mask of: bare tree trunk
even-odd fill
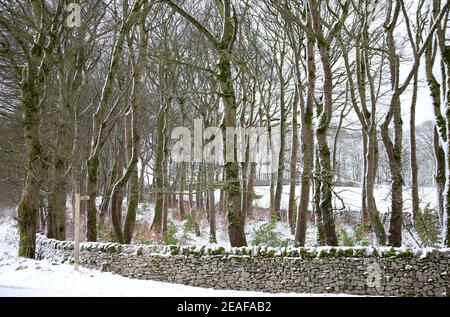
[[[225,187],[227,194],[227,209],[228,231],[231,246],[236,247],[244,246],[247,244],[244,230],[245,220],[241,205],[242,201],[239,174],[239,164],[237,160],[236,146],[234,149],[230,149],[234,152],[234,162],[225,162],[225,170],[226,180]],[[218,65],[219,69],[219,78],[225,105],[225,126],[228,128],[236,128],[236,101],[232,81],[231,64],[228,52],[224,51],[220,55],[220,60]],[[233,32],[234,27],[230,15],[226,19],[227,26],[224,30],[224,34],[227,32]],[[230,2],[226,0],[226,11],[230,11],[231,7]],[[225,36],[233,36],[231,33]],[[224,146],[226,154],[227,149]]]
[[[25,160],[26,176],[21,198],[17,208],[17,216],[19,231],[19,250],[18,254],[22,257],[33,258],[35,254],[37,224],[40,204],[41,173],[43,169],[42,147],[40,138],[41,110],[41,90],[44,89],[45,81],[45,76],[49,69],[50,55],[56,43],[56,27],[59,22],[56,18],[51,25],[51,29],[44,25],[48,7],[44,8],[36,2],[32,2],[31,4],[38,32],[35,37],[24,67],[23,67],[20,86],[22,102],[21,101],[22,124],[24,132]],[[58,5],[57,16],[61,11],[62,7]],[[47,40],[47,33],[52,34]]]
[[[391,216],[389,231],[389,245],[393,246],[400,247],[402,242],[403,209],[403,201],[402,192],[403,180],[401,167],[402,163],[401,155],[402,149],[402,128],[401,117],[400,100],[398,99],[394,101],[393,109],[394,125],[394,132],[395,144],[390,140],[388,127],[389,121],[387,121],[382,125],[381,132],[382,138],[388,154],[389,165],[392,183],[391,194],[391,201],[392,205]]]
[[[103,196],[102,201],[100,207],[100,211],[99,224],[103,226],[105,222],[105,218],[110,210],[110,204],[114,186],[118,179],[118,174],[120,171],[119,165],[123,163],[122,161],[123,159],[121,151],[118,151],[114,158],[114,162],[111,173],[108,183],[104,187],[102,195]]]
[[[366,149],[365,154],[366,168],[366,172],[364,176],[365,180],[365,189],[367,213],[371,224],[372,230],[375,233],[378,243],[383,246],[386,244],[386,235],[383,224],[376,206],[374,195],[374,189],[378,167],[378,160],[379,156],[378,149],[376,111],[377,101],[373,77],[370,72],[370,64],[367,49],[368,51],[368,37],[367,24],[365,24],[364,33],[364,47],[361,65],[361,71],[360,86],[361,100],[366,98],[365,87],[365,78],[367,77],[369,86],[371,105],[370,113],[366,110],[365,101],[363,108],[363,115],[366,120],[365,126],[367,131]]]
[[[254,184],[256,175],[256,163],[254,162],[250,162],[250,172],[248,178],[246,197],[246,201],[245,199],[247,205],[245,209],[247,218],[251,218],[253,215],[253,202],[255,198]]]
[[[301,187],[300,198],[297,216],[295,234],[295,241],[301,246],[305,246],[306,238],[307,218],[310,199],[310,194],[311,182],[313,178],[314,156],[314,138],[312,126],[313,116],[314,97],[316,84],[316,71],[314,53],[315,38],[307,33],[307,45],[306,49],[307,53],[306,60],[307,68],[308,84],[307,88],[306,105],[304,100],[300,80],[300,64],[299,53],[296,53],[297,93],[299,94],[301,121],[301,139],[303,158],[303,167],[301,175]],[[323,232],[322,217],[320,212],[320,208],[316,208],[318,235],[319,244],[322,244]],[[316,207],[319,207],[320,195],[318,189],[320,186],[320,180],[316,177],[316,188],[315,197]],[[320,167],[317,160],[316,172],[320,173]],[[312,23],[309,17],[308,26]]]
[[[276,183],[277,175],[276,173],[271,173],[270,175],[270,179],[269,198],[269,218],[271,219],[274,217],[278,217],[276,216],[275,197],[275,187]]]
[[[417,69],[414,75],[413,88],[413,92],[410,109],[410,146],[410,155],[411,177],[411,183],[412,211],[413,219],[415,219],[419,211],[419,204],[418,181],[418,175],[417,152],[415,128],[415,119],[416,113],[415,113],[417,97],[418,85],[418,73]]]
[[[299,88],[297,85],[293,102],[292,113],[292,141],[290,161],[290,184],[289,195],[288,218],[288,223],[291,231],[291,235],[295,233],[295,228],[294,219],[296,208],[295,197],[295,193],[297,182],[297,163],[298,141],[298,124],[297,120],[298,110],[299,95],[300,93]]]
[[[39,131],[40,117],[38,93],[32,83],[28,83],[22,90],[22,96],[23,100],[22,107],[22,113],[24,114],[25,146],[27,157],[26,163],[28,171],[26,176],[25,183],[21,199],[17,209],[19,229],[20,234],[19,239],[19,256],[33,258],[35,253],[35,242],[37,223],[37,219],[39,211],[40,177],[39,172],[42,168],[41,153],[41,146],[39,138]]]
[[[192,221],[194,225],[195,233],[197,237],[201,235],[201,234],[197,220],[197,208],[192,199],[193,199],[192,189],[194,185],[193,184],[195,170],[194,165],[192,165],[191,170],[191,180],[189,188],[190,196],[190,214]]]
[[[402,242],[403,208],[402,185],[403,187],[402,169],[402,130],[401,107],[400,98],[398,88],[398,77],[399,57],[396,53],[395,43],[393,34],[396,21],[399,15],[400,8],[398,4],[394,11],[393,19],[388,27],[386,27],[387,36],[388,58],[390,66],[391,78],[391,87],[393,94],[391,98],[389,111],[381,127],[381,136],[387,152],[390,172],[391,176],[391,215],[389,231],[389,246],[401,247]],[[391,140],[389,133],[389,125],[392,120],[394,121],[394,144]]]
[[[157,140],[156,155],[155,166],[154,170],[156,197],[154,218],[152,223],[151,228],[154,233],[159,234],[162,232],[163,211],[164,199],[164,194],[163,190],[164,184],[164,161],[166,126],[166,113],[167,105],[160,110],[158,115],[157,122]]]
[[[181,164],[180,171],[180,180],[178,190],[179,190],[178,199],[178,203],[180,215],[181,220],[184,220],[186,216],[184,206],[184,196],[183,191],[184,193],[184,187],[186,180],[186,163],[183,162],[179,164]]]
[[[216,232],[216,215],[215,202],[214,193],[215,189],[214,182],[214,175],[213,166],[209,166],[207,173],[208,175],[208,184],[209,188],[207,193],[208,195],[208,210],[210,229],[210,242],[213,243],[217,243]]]
[[[56,138],[55,151],[52,165],[50,168],[50,191],[48,203],[47,232],[47,237],[59,240],[65,240],[66,236],[66,206],[67,184],[67,178],[65,175],[68,164],[68,159],[66,155],[69,151],[67,139],[67,127],[61,117],[61,121],[58,125],[58,129]]]
[[[321,198],[321,194],[320,190],[321,186],[321,176],[320,178],[321,173],[320,169],[321,167],[318,153],[318,149],[315,149],[314,172],[314,207],[316,216],[317,234],[317,242],[319,246],[325,245],[325,232],[324,228],[322,211],[320,206]]]
[[[62,109],[70,109],[70,104],[66,99],[62,91],[63,87],[61,86],[59,100],[59,117],[57,127],[55,147],[55,151],[52,164],[50,168],[51,182],[48,206],[47,237],[59,240],[65,240],[66,236],[66,202],[68,183],[66,174],[69,160],[67,154],[70,153],[68,138],[68,126],[66,122],[67,118],[62,112]]]
[[[191,213],[192,211],[195,207],[193,199],[193,191],[194,183],[193,185],[194,175],[194,164],[191,164],[190,169],[190,178],[188,188],[189,195],[188,193],[189,199],[189,207]]]
[[[127,200],[128,201],[127,212],[125,219],[124,229],[124,240],[127,244],[131,243],[133,235],[137,212],[139,201],[139,178],[137,166],[137,159],[130,168],[131,170],[129,180],[129,192],[130,194]],[[134,138],[138,137],[136,134]]]
[[[163,206],[163,213],[162,228],[162,232],[165,233],[167,232],[168,226],[168,207],[170,200],[169,195],[166,193],[164,193]]]
[[[318,118],[316,129],[316,133],[319,157],[321,169],[321,185],[320,190],[321,194],[320,211],[322,215],[325,237],[325,241],[327,245],[334,246],[338,244],[335,228],[332,203],[332,192],[333,172],[331,168],[330,150],[327,141],[327,134],[332,114],[332,97],[333,83],[332,72],[329,53],[329,48],[332,38],[325,39],[323,35],[322,26],[317,0],[309,0],[309,5],[312,23],[314,31],[321,38],[317,42],[323,70],[323,105],[317,104]],[[348,13],[348,8],[349,2],[346,2],[343,7],[343,12],[341,18],[343,22]],[[339,31],[334,28],[333,32]]]
[[[283,73],[283,69],[285,54],[285,46],[283,45],[280,58],[279,65],[277,63],[277,69],[278,75],[280,82],[280,150],[278,160],[277,180],[276,185],[274,203],[275,215],[279,221],[281,218],[281,201],[283,193],[284,182],[285,160],[286,138],[286,121],[287,113],[286,115],[285,85],[285,81]]]
[[[97,214],[98,212],[95,203],[95,199],[97,196],[97,181],[99,165],[99,161],[98,157],[94,156],[89,158],[87,162],[87,185],[86,189],[87,193],[90,198],[86,203],[87,217],[87,241],[97,241],[97,232],[96,228],[97,222]]]
[[[204,167],[202,163],[199,163],[198,166],[196,181],[196,190],[195,199],[196,199],[195,203],[196,207],[195,207],[197,212],[199,212],[203,210],[203,193],[202,184],[203,186],[202,180],[203,182],[202,177],[203,169]]]
[[[127,211],[123,232],[124,240],[127,244],[131,243],[133,235],[140,195],[140,188],[138,170],[138,159],[140,148],[140,135],[138,127],[138,123],[139,109],[141,108],[143,99],[142,92],[142,88],[143,70],[147,53],[148,39],[148,31],[145,27],[145,23],[148,11],[148,8],[139,14],[139,31],[138,54],[137,58],[133,63],[133,87],[131,105],[131,110],[127,127],[127,149],[129,165],[126,173],[129,173],[129,178],[124,180],[128,180],[129,192]],[[132,49],[131,40],[128,41],[131,50]]]
[[[437,199],[439,217],[441,228],[443,228],[444,220],[443,222],[444,206],[444,201],[443,196],[444,198],[445,182],[445,153],[440,143],[440,138],[436,128],[434,128],[433,146],[436,163],[435,171],[435,175],[434,175],[436,183]]]
[[[122,207],[123,201],[125,194],[125,182],[119,180],[123,178],[124,158],[123,149],[118,150],[117,162],[115,174],[116,174],[118,179],[115,183],[112,189],[110,196],[110,202],[111,218],[116,238],[116,242],[120,243],[124,243],[124,240],[122,226]]]
[[[363,178],[361,204],[362,209],[361,212],[361,222],[363,225],[368,223],[369,218],[367,208],[367,176],[366,178],[368,167],[368,161],[367,157],[368,151],[368,138],[367,133],[363,128],[362,130],[362,134],[363,154]]]
[[[425,51],[425,66],[427,82],[432,100],[435,120],[434,121],[435,125],[434,134],[434,152],[436,163],[435,177],[437,188],[438,205],[441,228],[443,228],[444,202],[445,178],[445,153],[441,143],[447,142],[445,121],[442,115],[441,108],[441,88],[433,73],[433,68],[435,61],[435,56],[433,48],[433,43],[429,43]]]
[[[375,233],[377,237],[377,240],[380,245],[386,245],[386,236],[384,228],[376,206],[374,195],[374,190],[377,167],[378,157],[377,135],[376,128],[376,123],[374,119],[369,129],[368,141],[367,160],[367,169],[365,177],[366,183],[367,211],[372,227],[372,229]]]
[[[446,141],[445,148],[444,152],[446,155],[445,161],[446,179],[444,191],[444,205],[442,233],[443,245],[450,248],[450,140],[450,75],[450,46],[445,46],[445,52],[442,52],[442,58],[445,62],[446,69],[447,83],[445,101],[446,102],[445,106],[446,112],[445,111],[446,125]]]
[[[389,121],[385,121],[381,128],[381,135],[388,154],[389,166],[391,175],[392,185],[391,201],[392,205],[389,233],[389,245],[400,247],[402,242],[402,230],[401,232],[403,221],[403,204],[402,189],[403,181],[401,168],[402,164],[401,154],[402,150],[402,129],[401,116],[400,101],[399,98],[394,101],[393,109],[394,125],[394,132],[395,144],[390,140],[388,127]]]
[[[450,245],[450,45],[447,44],[447,40],[446,33],[448,25],[449,3],[442,2],[446,6],[442,8],[442,12],[446,12],[446,20],[443,28],[441,24],[437,27],[436,34],[438,45],[440,51],[442,75],[442,99],[444,103],[445,113],[445,120],[438,120],[438,132],[439,132],[444,145],[445,161],[445,180],[443,209],[442,224],[442,241],[444,246],[449,247]],[[442,16],[442,14],[439,14],[441,7],[440,1],[435,1],[433,4],[433,17]],[[442,121],[445,121],[445,128],[444,126]]]
[[[337,157],[340,131],[341,131],[344,118],[348,115],[349,111],[346,112],[348,97],[346,97],[346,99],[345,103],[342,107],[339,118],[339,120],[334,136],[333,143],[332,164],[332,169],[334,172],[336,176],[336,182],[339,182],[340,178],[339,171],[338,173]],[[348,88],[347,86],[347,90],[348,92]]]
[[[169,173],[170,169],[169,167],[168,169],[168,151],[167,142],[165,139],[164,152],[164,157],[163,174],[164,194],[163,192],[164,197],[163,202],[163,213],[162,230],[164,234],[167,231],[168,227],[168,216],[170,199],[171,195],[169,191],[170,177]]]
[[[230,55],[235,39],[235,35],[237,31],[237,17],[231,13],[233,9],[230,0],[223,0],[223,31],[221,43],[218,48],[219,58],[218,68],[219,72],[218,77],[225,107],[224,112],[224,118],[225,128],[236,128],[236,110],[237,106],[234,91]],[[238,247],[247,245],[244,229],[245,223],[245,216],[242,211],[242,205],[241,186],[239,178],[239,164],[237,161],[237,151],[236,146],[232,150],[234,153],[234,162],[225,162],[225,170],[226,180],[225,187],[227,194],[227,209],[228,231],[231,247]],[[226,154],[227,149],[224,146]]]
[[[335,228],[332,203],[332,174],[330,160],[330,151],[326,139],[326,128],[323,126],[319,126],[316,130],[317,136],[319,157],[321,169],[321,183],[320,187],[321,199],[319,208],[322,216],[323,228],[324,226],[325,241],[327,245],[336,246],[337,244],[337,238]]]
[[[300,246],[304,246],[306,241],[307,216],[309,207],[311,182],[312,178],[314,161],[314,140],[312,126],[313,113],[312,108],[313,98],[313,90],[308,89],[307,100],[307,104],[305,108],[301,107],[302,126],[301,129],[301,138],[303,157],[303,169],[301,175],[301,187],[299,207],[298,206],[297,223],[295,233],[295,241],[299,243]],[[323,230],[322,217],[319,206],[320,197],[320,193],[317,188],[320,188],[320,179],[316,177],[316,193],[315,197],[316,204],[317,226],[319,234],[319,241],[321,241]],[[313,79],[315,82],[315,73],[312,73],[308,76],[313,76],[307,81],[311,80],[310,84],[314,86]],[[315,167],[320,170],[320,166],[318,165]],[[311,67],[315,67],[312,64]]]
[[[271,172],[269,178],[270,176],[269,183],[269,220],[276,216],[275,205],[275,192],[276,174],[273,172]],[[265,112],[267,123],[267,129],[269,141],[271,148],[274,148],[274,145],[272,143],[273,139],[272,134],[272,126],[270,113],[266,109],[266,114]]]

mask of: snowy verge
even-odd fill
[[[319,294],[283,293],[272,294],[268,293],[225,290],[216,290],[154,281],[130,279],[112,273],[82,268],[77,273],[71,264],[62,264],[45,260],[40,261],[16,257],[17,247],[9,241],[14,241],[15,230],[10,223],[2,222],[0,226],[0,297],[37,296],[76,297],[82,296],[95,297],[111,296],[128,297],[201,297],[239,297],[292,296],[308,297],[317,296],[349,296],[347,295]]]

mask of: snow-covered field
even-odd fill
[[[343,208],[357,211],[361,210],[361,188],[357,187],[345,187],[337,186],[334,188],[333,203],[334,207],[338,209]],[[386,185],[378,185],[375,189],[374,194],[377,207],[380,213],[386,213],[390,211],[391,198],[390,197],[390,186]],[[420,187],[419,190],[420,204],[423,208],[428,203],[433,209],[437,204],[436,189],[431,187]],[[255,206],[263,208],[269,208],[270,194],[270,187],[266,186],[255,186],[255,194],[262,196],[255,201]],[[403,195],[404,205],[404,211],[408,213],[411,209],[411,192],[408,188],[404,187]],[[289,194],[289,186],[283,186],[283,193],[281,203],[281,207],[286,209],[288,208]],[[300,193],[300,186],[296,186],[296,197],[299,197]],[[342,204],[344,201],[344,207]]]
[[[361,188],[357,187],[345,187],[337,186],[334,188],[333,205],[338,210],[351,210],[354,215],[359,219],[359,213],[361,209]],[[389,214],[391,209],[390,192],[390,187],[386,185],[377,185],[374,194],[378,211],[382,214]],[[268,212],[264,213],[259,212],[251,219],[246,219],[245,228],[247,241],[251,246],[255,231],[268,221]],[[189,244],[202,245],[211,245],[209,238],[209,226],[205,215],[199,214],[198,219],[202,235],[198,237],[189,233]],[[270,186],[255,186],[255,192],[258,198],[255,199],[254,206],[258,208],[268,210],[270,198]],[[436,190],[431,187],[421,187],[419,190],[420,206],[424,207],[427,205],[432,208],[436,208]],[[217,220],[217,241],[214,245],[228,246],[229,242],[224,219],[219,216]],[[307,227],[306,242],[307,247],[316,245],[317,235],[317,230],[314,224],[308,223]],[[282,239],[294,240],[286,221],[277,222],[277,230],[280,234]],[[403,237],[403,245],[406,247],[419,247],[416,237],[412,236],[415,232],[404,230]],[[138,217],[142,221],[152,221],[154,210],[154,205],[143,206],[143,210]],[[411,199],[410,190],[405,187],[403,194],[405,212],[410,212],[411,206]],[[288,206],[289,192],[289,186],[284,186],[281,204],[281,208],[287,210]],[[169,216],[181,235],[185,222],[174,219],[171,212]],[[357,227],[337,221],[337,229],[342,228],[351,233]],[[215,193],[216,203],[220,198],[220,192],[218,189]],[[300,193],[300,186],[296,186],[296,190],[297,198]],[[375,243],[375,236],[369,238],[370,243]],[[386,221],[386,231],[388,226]],[[310,207],[312,211],[312,204]]]

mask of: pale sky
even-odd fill
[[[425,121],[434,120],[434,116],[431,96],[430,95],[430,91],[426,81],[425,66],[425,62],[423,58],[419,67],[419,85],[417,97],[416,108],[416,125],[418,125]],[[413,79],[408,88],[401,97],[402,105],[402,113],[404,120],[404,124],[405,128],[409,121],[410,109],[412,94],[412,89]],[[434,69],[434,74],[439,83],[441,78],[439,66],[440,62],[439,58],[437,53]],[[401,65],[401,76],[405,78],[410,69],[411,65]]]

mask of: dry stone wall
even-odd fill
[[[360,295],[409,296],[449,296],[449,279],[450,249],[428,249],[376,248],[319,247],[315,248],[278,248],[251,247],[235,248],[183,246],[125,245],[98,242],[81,244],[81,262],[82,266],[116,273],[128,277],[175,283],[208,288],[258,291],[276,293],[340,293]],[[39,235],[37,239],[37,258],[61,262],[73,262],[73,241],[58,241]]]

